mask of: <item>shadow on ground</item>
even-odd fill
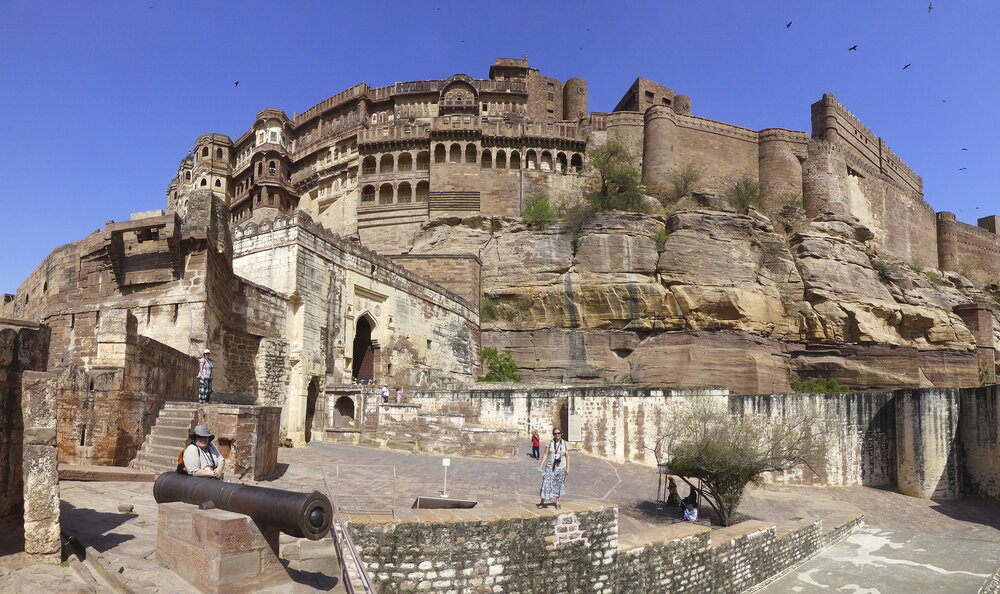
[[[99,512],[89,508],[78,508],[64,500],[60,502],[61,523],[66,531],[99,552],[105,552],[124,542],[135,539],[134,535],[111,532],[136,515],[132,514]]]

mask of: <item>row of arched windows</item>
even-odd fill
[[[429,194],[429,182],[425,180],[416,183],[415,187],[409,182],[401,182],[395,185],[388,183],[381,184],[378,188],[371,184],[364,186],[361,193],[361,203],[370,205],[376,201],[376,196],[379,205],[416,203],[427,203]]]
[[[206,146],[201,149],[200,156],[202,158],[210,158],[210,150],[208,146]],[[224,153],[222,148],[217,148],[215,156],[216,159],[224,159]],[[198,158],[198,153],[196,152],[195,156],[197,162]]]
[[[449,146],[439,142],[434,148],[434,163],[452,163],[481,164],[481,168],[514,169],[522,169],[522,157],[520,151],[499,149],[494,152],[490,149],[483,149],[481,156],[476,145],[468,142],[464,147],[458,143],[453,143]],[[393,154],[383,154],[380,158],[370,155],[364,158],[362,165],[362,173],[366,175],[385,174],[396,172],[424,171],[429,169],[429,154],[426,150],[417,153],[415,167],[413,157],[409,152],[400,153],[397,159]],[[583,156],[579,153],[552,152],[547,150],[539,152],[534,149],[528,149],[524,155],[524,168],[530,170],[553,171],[563,173],[574,172],[579,173],[583,166]]]

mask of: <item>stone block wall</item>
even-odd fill
[[[961,444],[958,439],[960,416],[960,392],[956,389],[924,389],[920,390],[901,390],[896,395],[896,433],[898,473],[897,486],[900,492],[912,496],[939,499],[956,499],[961,496],[963,467]]]
[[[197,423],[208,425],[216,436],[216,444],[226,461],[226,474],[247,480],[260,480],[273,474],[275,470],[280,437],[280,421],[281,411],[280,407],[242,405],[210,404],[199,408]]]
[[[22,414],[23,402],[22,379],[26,372],[46,370],[50,332],[47,327],[20,321],[0,319],[0,531],[15,523],[19,523],[23,507],[23,486],[24,482],[22,462],[24,456],[25,420]],[[32,436],[30,443],[34,447],[37,436]],[[36,422],[33,415],[29,422]]]
[[[277,533],[264,535],[248,516],[218,509],[201,510],[190,504],[177,502],[158,504],[156,558],[197,589],[204,592],[233,593],[249,592],[272,588],[291,588],[292,583],[284,567],[276,556]]]
[[[417,274],[432,281],[462,297],[478,311],[481,297],[481,263],[478,257],[474,255],[443,255],[404,254],[391,257],[392,261]]]
[[[518,431],[514,429],[487,428],[466,426],[466,417],[462,413],[426,412],[420,410],[420,406],[412,404],[374,403],[367,411],[375,411],[376,423],[368,424],[359,437],[360,444],[432,454],[478,457],[512,458],[517,456]]]
[[[812,557],[823,548],[853,532],[863,521],[863,516],[833,515],[778,530],[774,524],[752,521],[717,530],[693,524],[676,524],[618,537],[617,508],[593,501],[565,501],[562,510],[537,510],[516,505],[466,510],[405,510],[392,521],[374,519],[362,513],[351,514],[348,529],[373,581],[381,592],[425,591],[430,592],[465,591],[567,592],[739,592],[747,590]]]

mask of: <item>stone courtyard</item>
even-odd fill
[[[920,591],[976,592],[1000,563],[1000,505],[972,497],[950,502],[935,502],[874,488],[768,486],[748,490],[740,510],[746,519],[774,523],[778,529],[828,514],[864,512],[866,526],[761,590],[767,592],[807,592],[822,589],[889,593],[919,585]],[[13,592],[42,587],[52,591],[79,592],[103,591],[170,592],[188,591],[191,587],[156,559],[156,509],[150,482],[91,482],[61,481],[63,532],[74,537],[87,553],[85,563],[76,555],[61,565],[24,565],[17,556],[0,557],[0,591]],[[368,516],[375,520],[412,515],[410,508],[417,495],[440,495],[444,481],[442,457],[346,445],[314,443],[305,448],[279,449],[278,477],[258,484],[298,491],[328,490],[343,513],[356,520]],[[577,453],[572,459],[564,509],[577,502],[592,501],[618,505],[619,538],[624,543],[633,534],[670,525],[674,514],[656,506],[656,473],[647,466],[611,462]],[[514,505],[539,516],[556,513],[553,509],[536,510],[538,475],[527,442],[521,442],[517,459],[498,460],[452,457],[447,479],[447,496],[477,500],[482,511]],[[281,536],[281,557],[294,580],[294,591],[344,591],[332,539],[310,541]],[[133,504],[135,513],[118,512],[119,504]]]

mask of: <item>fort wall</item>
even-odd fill
[[[660,527],[635,534],[619,534],[617,507],[589,501],[566,501],[560,510],[536,510],[516,505],[458,510],[402,510],[391,522],[381,521],[362,513],[349,513],[348,530],[379,592],[425,591],[442,592],[476,588],[519,592],[590,591],[639,592],[666,591],[682,593],[745,591],[812,557],[821,550],[847,536],[863,523],[863,515],[833,515],[780,528],[771,523],[750,521],[714,531],[706,527],[684,523]]]
[[[987,217],[979,220],[979,226],[974,226],[957,221],[954,214],[949,212],[938,212],[937,217],[937,235],[940,264],[941,269],[957,271],[972,279],[989,284],[995,282],[1000,272],[1000,237],[997,233],[993,217]],[[989,223],[994,223],[992,229]]]

